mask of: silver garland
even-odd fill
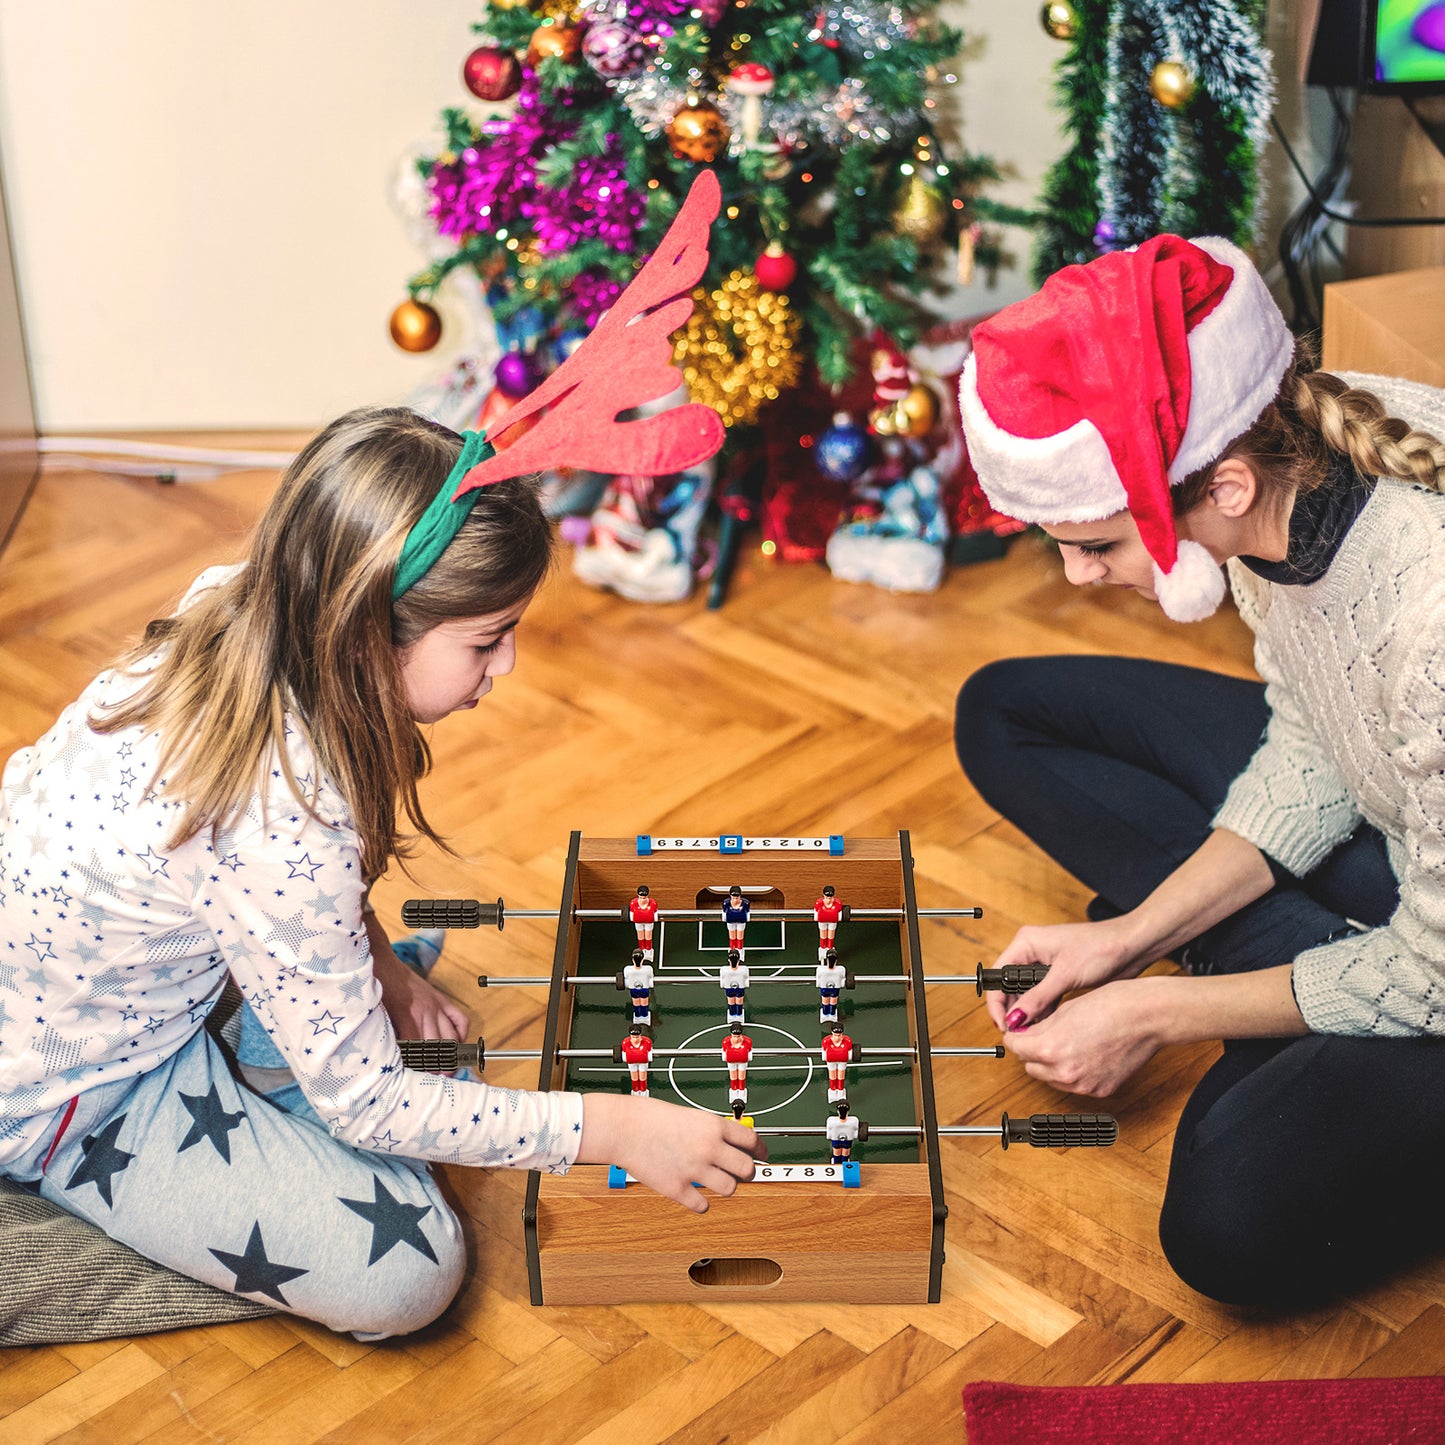
[[[819,144],[838,149],[861,141],[886,143],[899,133],[920,124],[919,111],[889,111],[873,102],[861,77],[849,77],[830,93],[821,89],[810,94],[780,98],[770,95],[762,98],[760,137],[765,144],[774,141],[790,149]],[[654,61],[632,76],[605,79],[643,134],[653,139],[663,134],[679,108],[694,94],[715,104],[730,127],[729,153],[737,157],[748,148],[743,125],[743,98],[724,88],[721,94],[702,96],[692,74],[676,72],[667,61]],[[908,37],[906,17],[898,6],[846,0],[841,4],[827,4],[820,14],[818,35],[836,38],[840,49],[855,59],[871,59]],[[626,18],[614,0],[579,0],[579,12],[587,18]]]
[[[1194,141],[1184,116],[1153,103],[1139,83],[1160,61],[1178,61],[1217,103],[1237,110],[1244,119],[1247,136],[1258,154],[1266,138],[1275,95],[1270,54],[1247,18],[1231,0],[1116,0],[1110,8],[1102,142],[1097,187],[1100,214],[1116,226],[1118,246],[1134,244],[1152,234],[1176,229],[1168,196],[1196,193],[1209,178],[1200,176]],[[1124,72],[1124,34],[1129,31],[1149,37],[1144,52],[1145,76]],[[1146,197],[1137,193],[1142,162],[1150,174]]]

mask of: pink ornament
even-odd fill
[[[498,390],[505,396],[512,399],[519,399],[525,396],[534,388],[537,379],[533,363],[529,357],[519,352],[508,352],[501,357],[496,366],[494,374]]]
[[[646,60],[647,48],[641,37],[627,25],[619,21],[605,21],[588,27],[582,46],[584,57],[591,68],[600,76],[606,78],[618,78],[632,74],[641,68]]]

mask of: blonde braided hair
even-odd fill
[[[1327,372],[1313,371],[1295,374],[1292,401],[1301,422],[1319,433],[1331,450],[1348,455],[1358,471],[1367,476],[1382,476],[1418,483],[1436,491],[1445,491],[1445,443],[1427,433],[1413,430],[1406,421],[1390,415],[1375,393],[1350,387],[1339,377]]]
[[[1175,517],[1185,516],[1204,500],[1219,461],[1236,458],[1249,464],[1260,483],[1265,504],[1284,507],[1291,496],[1310,492],[1325,484],[1335,457],[1342,454],[1367,478],[1383,476],[1445,492],[1445,442],[1391,415],[1373,392],[1351,388],[1341,377],[1315,369],[1315,356],[1309,344],[1301,340],[1275,399],[1246,431],[1225,447],[1218,459],[1195,472],[1170,491]]]

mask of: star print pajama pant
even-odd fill
[[[288,1112],[234,1079],[216,1042],[203,1030],[165,1064],[140,1078],[90,1090],[56,1116],[55,1126],[31,1154],[4,1167],[5,1174],[161,1264],[183,1274],[369,1340],[408,1332],[434,1320],[457,1293],[466,1262],[460,1225],[422,1162],[359,1150],[333,1138],[307,1108]]]

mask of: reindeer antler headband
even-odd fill
[[[690,293],[700,280],[708,262],[708,230],[720,207],[720,186],[712,171],[701,172],[661,243],[586,340],[540,386],[504,415],[491,434],[495,438],[542,408],[551,407],[535,426],[500,454],[483,432],[465,432],[462,453],[439,493],[408,534],[400,555],[393,584],[394,602],[426,574],[458,532],[482,487],[538,470],[564,465],[602,472],[662,476],[693,466],[716,453],[725,437],[721,418],[710,406],[691,402],[650,417],[622,422],[619,413],[669,395],[683,380],[672,360],[671,334],[686,321],[693,308]]]

